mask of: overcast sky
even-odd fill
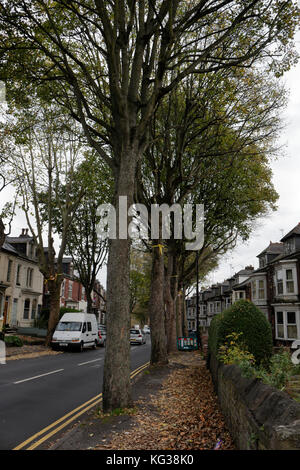
[[[281,157],[276,161],[272,162],[273,178],[274,186],[280,196],[277,211],[257,223],[256,227],[247,243],[238,244],[234,250],[223,257],[218,269],[211,273],[208,279],[208,284],[222,281],[241,269],[248,265],[252,265],[257,269],[258,261],[256,257],[271,242],[277,242],[288,232],[300,222],[300,85],[300,62],[298,65],[284,75],[284,80],[287,87],[290,91],[289,102],[283,116],[286,127],[281,137],[280,144],[285,144]],[[26,220],[22,212],[18,211],[12,226],[12,235],[16,236],[20,234],[22,229],[26,227]],[[12,198],[12,192],[10,188],[0,193],[0,207]],[[98,277],[104,286],[106,285],[106,269],[104,268]],[[300,32],[297,36],[297,48],[300,54]]]
[[[280,157],[277,161],[272,162],[271,167],[273,171],[273,182],[276,190],[280,197],[277,203],[278,210],[268,217],[259,220],[257,226],[250,237],[248,242],[238,244],[232,253],[225,255],[218,268],[208,278],[208,283],[221,282],[236,272],[248,265],[258,268],[258,259],[255,257],[268,246],[270,241],[277,242],[287,233],[300,222],[300,84],[300,62],[296,66],[284,75],[284,81],[287,87],[290,91],[289,96],[289,102],[282,117],[286,125],[285,129],[279,142],[285,146]],[[297,49],[300,54],[300,33],[296,36],[297,44]]]

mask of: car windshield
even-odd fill
[[[130,329],[130,334],[140,334],[140,331],[138,330],[132,329],[131,331]]]
[[[65,322],[59,322],[56,329],[58,331],[81,331],[82,326],[82,322],[69,322],[63,321]]]

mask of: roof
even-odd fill
[[[241,270],[234,275],[234,276],[241,275],[247,275],[251,274],[254,270],[254,268],[250,269],[245,269]]]
[[[283,242],[289,238],[296,235],[296,236],[300,236],[300,223],[297,224],[299,225],[297,225],[281,239],[281,242]]]
[[[3,247],[0,247],[6,251],[8,251],[16,255],[20,255],[19,254],[12,245],[11,245],[6,241],[5,241],[2,246]]]
[[[27,235],[28,236],[12,237],[8,237],[7,235],[6,240],[10,243],[24,243],[33,240],[33,237],[31,237]]]
[[[280,242],[273,243],[271,240],[270,243],[267,248],[266,248],[256,257],[259,257],[264,254],[279,254],[283,253],[284,249],[284,244]]]

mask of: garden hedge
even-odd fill
[[[213,318],[209,330],[209,340],[208,338],[209,353],[217,354],[220,346],[226,342],[226,337],[233,332],[242,333],[241,339],[245,345],[248,351],[254,355],[257,365],[264,361],[268,361],[271,356],[273,346],[271,326],[265,316],[259,308],[251,302],[244,300],[239,300],[233,304],[230,308]]]

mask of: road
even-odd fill
[[[44,356],[32,359],[23,359],[8,361],[6,365],[0,365],[0,450],[7,450],[12,449],[31,436],[92,398],[102,392],[102,382],[105,348],[97,348],[97,350],[86,349],[82,353],[74,352],[67,352],[57,355]],[[148,337],[147,344],[139,346],[131,346],[131,371],[150,360],[150,341]]]

